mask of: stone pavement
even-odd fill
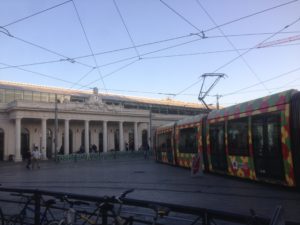
[[[138,199],[164,202],[212,209],[238,213],[249,214],[249,208],[254,209],[258,215],[265,216],[271,216],[276,206],[281,205],[284,207],[286,219],[291,221],[300,222],[300,193],[289,189],[282,188],[256,183],[209,174],[205,174],[200,177],[191,177],[189,170],[156,163],[151,160],[145,160],[141,158],[133,159],[120,159],[103,161],[103,160],[71,162],[63,162],[57,163],[50,161],[41,163],[41,169],[27,170],[24,163],[0,163],[0,183],[5,187],[12,187],[59,191],[101,196],[106,195],[117,195],[127,189],[132,188],[136,190],[127,197]]]

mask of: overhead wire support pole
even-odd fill
[[[58,104],[57,94],[55,94],[55,143],[54,141],[55,149],[55,161],[57,162],[58,145],[58,107],[57,102]]]

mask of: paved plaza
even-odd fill
[[[191,177],[189,170],[156,163],[151,160],[145,160],[141,158],[133,159],[119,159],[71,162],[64,162],[56,163],[51,161],[43,162],[40,169],[28,170],[25,167],[25,162],[21,163],[9,163],[7,162],[0,164],[0,171],[1,183],[3,187],[12,187],[59,191],[101,196],[106,195],[117,195],[123,191],[130,188],[134,188],[136,190],[127,197],[131,198],[163,202],[200,207],[237,213],[250,214],[248,209],[253,208],[258,215],[267,216],[271,216],[276,206],[281,205],[284,207],[286,219],[291,221],[300,222],[300,193],[292,190],[236,179],[231,179],[217,175],[205,174],[200,177]]]

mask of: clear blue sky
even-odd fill
[[[201,85],[199,78],[202,74],[214,72],[220,67],[235,58],[240,54],[244,55],[216,72],[227,74],[226,78],[221,80],[209,95],[223,95],[219,102],[225,106],[293,88],[300,88],[300,40],[264,48],[248,50],[265,40],[268,42],[300,35],[300,21],[295,22],[300,16],[300,1],[278,0],[228,0],[224,1],[216,0],[140,0],[114,0],[125,22],[128,32],[122,22],[113,0],[73,0],[93,52],[97,53],[96,57],[78,57],[92,55],[72,1],[56,0],[0,0],[0,67],[0,79],[4,80],[78,89],[88,89],[92,87],[98,87],[100,91],[128,95],[158,98],[170,98],[192,102],[198,102],[197,98]],[[290,1],[290,3],[280,7],[210,30],[217,26],[240,18]],[[65,2],[66,3],[52,9],[20,21],[15,21]],[[140,46],[144,44],[182,36],[187,36],[179,39]],[[201,39],[201,35],[190,35],[204,30],[205,39]],[[207,103],[215,103],[215,96],[206,98]],[[129,49],[100,54],[98,53],[130,47]],[[29,42],[52,51],[52,53],[27,43]],[[199,82],[182,93],[182,91],[199,80]],[[258,84],[275,77],[279,77],[263,84]],[[67,56],[71,59],[75,58],[75,62],[66,61]],[[51,63],[27,65],[50,61],[55,61]],[[185,44],[168,49],[164,48],[181,44]],[[7,69],[7,65],[20,67]],[[208,79],[206,87],[213,81]],[[93,69],[98,64],[99,69]],[[285,29],[284,26],[293,24]],[[222,35],[227,35],[228,40]],[[234,48],[243,50],[236,51]],[[8,31],[12,36],[8,36]]]

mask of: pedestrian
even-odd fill
[[[26,155],[25,156],[27,160],[26,168],[29,169],[31,169],[32,159],[32,155],[30,150],[29,148],[26,152]]]
[[[32,169],[36,168],[34,167],[40,168],[39,162],[41,154],[40,155],[40,151],[39,151],[37,146],[35,146],[33,151],[32,154]]]
[[[149,150],[150,148],[148,143],[146,143],[146,145],[144,147],[144,159],[148,159]]]

